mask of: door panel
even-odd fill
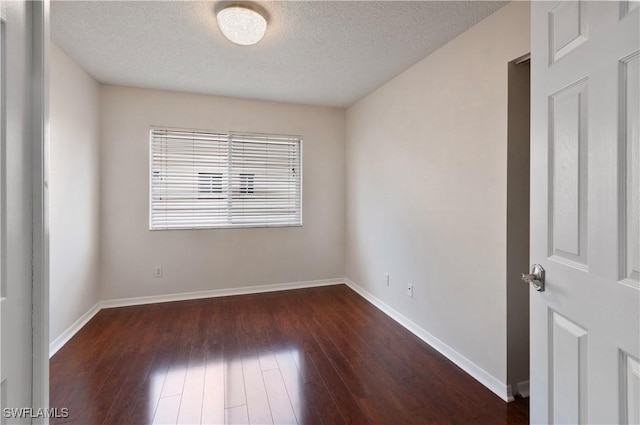
[[[640,148],[640,144],[638,135],[640,131],[640,109],[639,105],[640,79],[640,55],[636,53],[620,61],[621,85],[620,83],[622,144],[621,150],[626,156],[626,162],[623,156],[620,163],[625,171],[622,175],[621,185],[626,204],[621,219],[622,230],[621,238],[624,242],[622,246],[621,265],[621,281],[636,288],[640,288]]]
[[[549,34],[550,53],[549,60],[550,64],[552,64],[573,50],[581,44],[587,39],[587,24],[585,20],[587,4],[580,2],[566,1],[564,2],[558,2],[556,6],[551,9],[549,13],[549,24],[548,28]]]
[[[584,79],[550,96],[549,114],[550,138],[549,166],[550,174],[549,179],[552,185],[551,197],[549,201],[550,217],[550,256],[556,260],[580,269],[588,270],[587,243],[587,192],[588,184],[587,161],[588,120],[587,107],[588,80]]]
[[[552,354],[551,373],[553,380],[551,385],[552,391],[554,423],[567,423],[576,424],[586,422],[587,410],[587,402],[586,397],[588,389],[587,372],[587,331],[552,310],[550,320],[552,324],[550,345]]]
[[[640,237],[640,181],[638,143],[638,54],[640,47],[640,9],[635,2],[532,2],[531,122],[531,261],[542,265],[546,271],[546,291],[540,292],[531,289],[531,423],[638,423],[639,394],[638,361],[640,354],[640,287],[637,280]]]
[[[621,409],[623,414],[622,419],[623,423],[635,424],[640,423],[640,362],[635,358],[621,351],[621,381],[623,382],[622,391],[622,402]]]

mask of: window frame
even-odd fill
[[[148,215],[149,231],[194,230],[194,231],[203,230],[237,229],[250,228],[270,228],[303,227],[303,212],[304,198],[303,194],[304,180],[303,162],[304,156],[304,144],[302,136],[290,134],[268,133],[264,133],[240,131],[233,131],[221,132],[208,129],[201,129],[160,126],[150,126],[149,131],[148,154]],[[295,223],[279,223],[271,224],[265,223],[243,224],[210,225],[199,227],[190,226],[178,227],[153,227],[153,180],[154,176],[153,163],[153,144],[154,130],[161,130],[181,132],[206,133],[221,135],[226,135],[230,150],[231,143],[234,136],[238,136],[283,138],[296,140],[299,146],[298,151],[298,168],[296,172],[299,176],[299,221]],[[253,174],[252,179],[252,193],[243,194],[243,197],[249,198],[255,196],[255,173],[242,173],[245,174]],[[219,199],[228,199],[228,194],[223,190]],[[232,160],[228,153],[227,160],[228,165]],[[197,184],[195,189],[199,189]]]

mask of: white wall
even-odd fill
[[[98,301],[99,237],[99,120],[99,104],[100,90],[99,85],[92,77],[55,45],[51,44],[50,59],[50,230],[50,342],[58,337]]]
[[[344,109],[315,107],[103,85],[101,93],[102,130],[101,135],[101,299],[113,299],[337,278],[344,277],[344,151],[345,113]],[[303,227],[193,230],[149,231],[148,218],[148,181],[149,129],[151,125],[193,129],[209,129],[217,131],[240,131],[303,135]],[[154,278],[154,266],[163,266],[163,278]]]
[[[506,280],[507,146],[507,63],[529,51],[529,3],[509,4],[349,108],[347,112],[346,197],[346,271],[347,277],[473,362],[502,383],[506,383]],[[414,283],[414,299],[406,296],[406,283]],[[390,288],[384,284],[384,272],[391,274]]]

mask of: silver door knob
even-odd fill
[[[521,273],[521,278],[524,282],[531,283],[536,291],[541,292],[545,290],[545,271],[543,267],[539,264],[535,264],[531,266],[531,271],[529,274]]]

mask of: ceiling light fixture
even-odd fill
[[[246,46],[255,44],[261,40],[265,34],[267,23],[265,16],[253,7],[245,5],[239,5],[235,4],[223,8],[217,12],[217,16],[218,26],[227,39],[236,44]]]

